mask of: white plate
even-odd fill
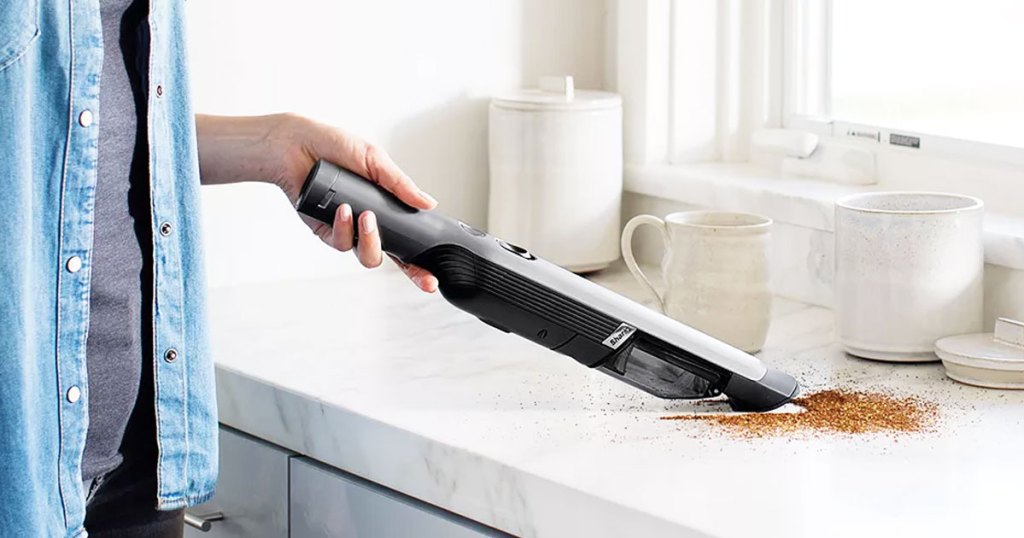
[[[935,342],[935,353],[942,361],[946,369],[947,376],[959,382],[983,387],[1005,389],[1024,389],[1024,348],[1002,342],[993,338],[993,333],[982,333],[947,337]]]
[[[849,354],[861,358],[878,361],[911,363],[934,362],[939,360],[934,353],[930,351],[918,352],[901,352],[883,351],[867,349],[844,344],[844,350]]]

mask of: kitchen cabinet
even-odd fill
[[[210,502],[187,509],[189,516],[201,516],[220,512],[224,519],[211,522],[209,532],[202,532],[186,525],[184,536],[191,538],[226,538],[243,537],[266,538],[288,538],[289,484],[289,462],[294,453],[232,429],[222,426],[219,434],[220,448],[220,472],[215,496]]]
[[[262,538],[315,537],[382,538],[415,536],[423,538],[463,538],[508,535],[342,471],[329,467],[285,449],[225,426],[220,427],[220,471],[215,498],[207,503],[187,509],[188,516],[197,521],[211,514],[222,514],[223,518],[210,521],[207,533],[187,524],[184,535],[189,538],[228,538],[247,537]]]
[[[401,538],[413,536],[420,538],[472,538],[484,536],[504,536],[508,535],[355,476],[327,467],[307,458],[302,457],[291,460],[291,538],[338,536],[350,538]]]

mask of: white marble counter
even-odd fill
[[[501,530],[524,536],[573,537],[722,536],[945,536],[1024,536],[1024,392],[989,391],[947,381],[940,365],[886,365],[845,357],[833,342],[831,311],[778,300],[772,328],[762,359],[797,376],[808,390],[830,387],[885,388],[939,402],[941,419],[937,431],[900,437],[827,435],[738,440],[705,423],[661,421],[661,416],[690,409],[692,404],[659,400],[526,341],[494,330],[436,297],[419,293],[394,271],[377,271],[347,280],[312,280],[214,290],[211,305],[221,422]],[[628,294],[639,293],[624,270],[616,267],[596,280]]]

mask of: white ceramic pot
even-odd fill
[[[759,351],[764,343],[769,329],[772,298],[769,274],[769,248],[771,219],[754,214],[714,211],[693,211],[670,214],[663,219],[648,215],[636,216],[625,225],[621,242],[623,257],[632,274],[656,300],[663,313],[702,332],[749,353]],[[637,264],[632,251],[632,237],[636,228],[646,223],[661,231],[666,251],[662,264],[666,293],[660,295]]]
[[[906,362],[937,361],[933,351],[936,340],[951,335],[980,332],[982,325],[983,276],[982,201],[972,197],[954,194],[914,192],[879,192],[853,195],[837,201],[835,214],[837,327],[838,338],[848,353],[870,359]]]
[[[489,114],[489,150],[490,182],[488,232],[510,242],[524,246],[539,256],[573,271],[584,272],[601,269],[618,258],[622,183],[622,113],[620,97],[614,93],[573,89],[571,77],[545,77],[539,89],[524,90],[493,98]]]

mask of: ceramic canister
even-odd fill
[[[981,332],[982,324],[983,277],[982,200],[955,194],[916,192],[876,192],[853,195],[837,201],[835,214],[837,327],[838,338],[848,353],[865,358],[903,362],[934,361],[933,347],[936,340],[950,335]]]
[[[498,96],[491,101],[489,115],[489,160],[490,180],[488,230],[491,234],[527,248],[539,256],[573,271],[586,272],[603,268],[618,258],[623,169],[622,158],[622,99],[614,93],[574,89],[571,77],[543,77],[538,89],[521,90]]]

